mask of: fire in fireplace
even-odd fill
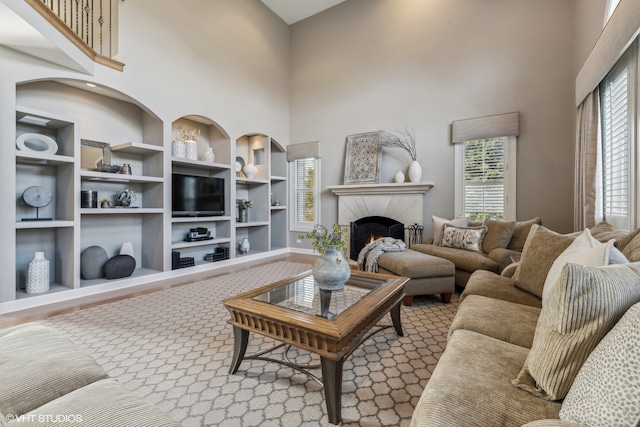
[[[374,240],[383,237],[389,237],[404,240],[404,224],[390,218],[378,216],[368,216],[351,222],[350,231],[350,259],[357,260],[360,251],[368,244]]]

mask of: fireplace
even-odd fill
[[[357,260],[359,253],[366,245],[372,241],[382,237],[389,237],[404,240],[404,224],[388,217],[376,216],[368,216],[351,222],[350,231],[350,259]]]

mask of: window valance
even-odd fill
[[[460,143],[472,140],[498,137],[509,136],[519,136],[519,112],[509,113],[456,121],[452,122],[451,130],[452,140],[453,143]]]
[[[287,161],[292,161],[300,159],[311,158],[320,158],[320,154],[319,141],[302,143],[295,144],[291,144],[287,146]]]

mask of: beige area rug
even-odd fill
[[[217,426],[329,426],[322,387],[307,377],[285,366],[263,361],[244,361],[235,375],[228,374],[233,351],[232,327],[226,322],[230,316],[220,301],[243,291],[309,270],[309,264],[278,262],[231,274],[65,314],[39,322],[61,331],[94,357],[110,374],[139,396],[157,405],[186,427]],[[391,327],[370,338],[354,352],[344,365],[342,405],[343,426],[408,426],[415,406],[445,346],[447,332],[458,305],[457,297],[449,304],[442,303],[438,297],[417,297],[413,306],[400,309],[405,337],[398,337]],[[251,334],[247,354],[272,346],[273,341]],[[299,363],[316,362],[318,357],[294,350],[289,353]]]

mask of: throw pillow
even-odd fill
[[[631,241],[627,243],[623,249],[621,249],[622,253],[628,260],[632,262],[636,262],[640,261],[640,235],[636,235]]]
[[[451,220],[435,216],[432,216],[434,235],[433,241],[433,245],[440,246],[442,241],[442,238],[444,230],[444,225],[447,223],[460,227],[467,227],[469,221],[469,217],[459,217]]]
[[[600,341],[631,306],[640,300],[640,263],[620,264],[601,267],[585,266],[573,263],[568,263],[563,267],[560,279],[551,289],[547,300],[543,304],[536,328],[531,349],[519,374],[512,382],[516,386],[546,400],[558,400],[564,398],[572,384],[576,375],[591,352]]]
[[[530,232],[531,228],[534,224],[542,225],[541,217],[537,217],[527,221],[520,221],[516,222],[516,225],[510,241],[507,248],[518,251],[522,251],[527,238]]]
[[[488,253],[497,248],[506,248],[510,242],[516,226],[516,221],[499,221],[488,219],[483,222],[488,229],[483,242],[483,252]]]
[[[630,242],[639,234],[640,234],[640,228],[638,228],[628,233],[623,237],[617,238],[615,244],[615,248],[616,246],[619,250],[623,251]]]
[[[608,265],[610,253],[613,246],[613,239],[606,244],[601,243],[592,237],[589,229],[585,229],[556,259],[550,268],[544,283],[542,294],[543,305],[550,289],[558,281],[562,269],[567,262],[572,262],[584,265],[597,266],[601,266]]]
[[[579,372],[564,401],[560,413],[560,419],[594,427],[625,426],[637,426],[640,420],[640,355],[640,304],[635,304],[626,312],[622,318],[602,340],[589,356]]]
[[[533,224],[522,251],[521,259],[514,277],[516,287],[529,292],[541,298],[545,281],[549,271],[553,263],[556,259],[575,239],[576,235],[564,235],[553,232],[540,225]]]
[[[444,233],[441,246],[468,250],[478,252],[482,252],[483,240],[487,232],[487,226],[460,228],[449,224],[445,224]]]
[[[589,229],[593,237],[602,242],[605,242],[611,239],[617,239],[622,237],[627,234],[627,233],[615,227],[606,221],[602,221]]]

